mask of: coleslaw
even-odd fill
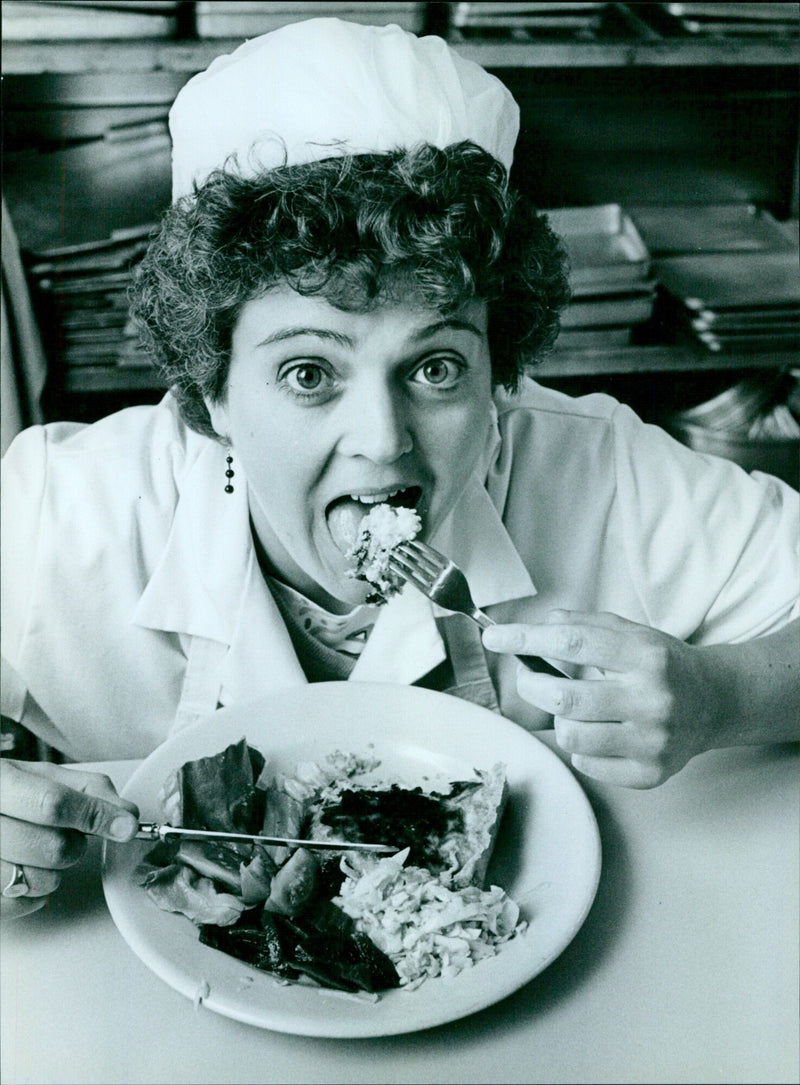
[[[472,885],[455,889],[446,874],[435,875],[423,868],[405,865],[410,849],[405,849],[394,856],[373,862],[367,869],[357,869],[346,859],[342,861],[342,870],[346,876],[335,902],[394,964],[403,988],[413,990],[429,978],[455,976],[478,961],[496,954],[501,945],[527,928],[516,903],[497,885],[484,890]]]

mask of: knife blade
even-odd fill
[[[244,843],[259,843],[270,846],[301,847],[312,850],[343,851],[341,850],[362,851],[385,855],[394,854],[401,849],[392,845],[326,840],[310,840],[295,838],[246,834],[231,832],[193,829],[155,823],[141,822],[135,838],[140,839],[165,841],[171,838],[193,840],[226,841]]]

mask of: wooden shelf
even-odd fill
[[[518,68],[665,67],[790,65],[800,62],[800,40],[744,40],[718,39],[702,41],[664,38],[657,40],[599,43],[515,43],[471,42],[454,45],[458,52],[490,69]]]
[[[241,40],[218,39],[199,42],[192,41],[144,40],[127,41],[115,39],[106,41],[23,42],[7,41],[3,42],[3,71],[5,75],[78,74],[170,71],[191,74],[204,69],[219,55],[229,52],[241,44]]]
[[[85,393],[117,393],[166,390],[166,386],[155,371],[145,367],[78,366],[66,370],[63,380],[63,391],[68,394]]]
[[[534,370],[535,377],[550,378],[591,377],[607,375],[646,374],[781,368],[796,363],[793,351],[776,351],[765,353],[723,355],[700,351],[687,346],[647,346],[622,348],[611,351],[592,350],[576,351],[572,350],[556,351]],[[165,390],[165,385],[154,371],[144,367],[81,366],[72,368],[65,373],[63,387],[66,394]]]
[[[629,67],[736,66],[794,66],[800,62],[800,40],[710,39],[704,41],[665,38],[657,40],[638,40],[621,42],[507,43],[473,41],[452,44],[459,53],[491,69]],[[233,51],[243,38],[195,41],[141,40],[38,42],[4,41],[3,46],[3,70],[5,75],[64,74],[166,71],[192,73],[205,69],[216,56]]]
[[[732,370],[781,368],[796,363],[796,354],[789,350],[765,352],[726,354],[703,351],[688,344],[679,346],[666,345],[625,347],[614,350],[555,351],[533,371],[538,378],[561,378],[612,375],[705,372]]]

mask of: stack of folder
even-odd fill
[[[651,264],[650,254],[629,215],[617,203],[597,206],[556,209],[546,212],[552,228],[562,239],[569,259],[572,300],[561,319],[562,330],[557,343],[557,349],[612,349],[630,344],[634,328],[648,321],[652,315],[655,295],[653,282],[650,276]]]

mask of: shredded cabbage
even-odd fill
[[[348,576],[366,581],[376,588],[377,600],[367,600],[383,602],[400,590],[405,580],[390,568],[389,559],[394,548],[403,542],[413,540],[421,529],[421,519],[414,509],[381,503],[372,507],[369,513],[362,519],[354,544],[346,551],[346,557],[355,564],[347,572]]]
[[[471,886],[455,889],[447,884],[447,874],[434,875],[422,868],[404,865],[409,853],[407,849],[361,869],[343,862],[342,869],[346,876],[335,902],[395,964],[402,988],[413,990],[428,978],[456,975],[476,962],[497,953],[500,946],[525,929],[528,923],[519,919],[519,908],[500,887],[494,886],[486,890]]]

